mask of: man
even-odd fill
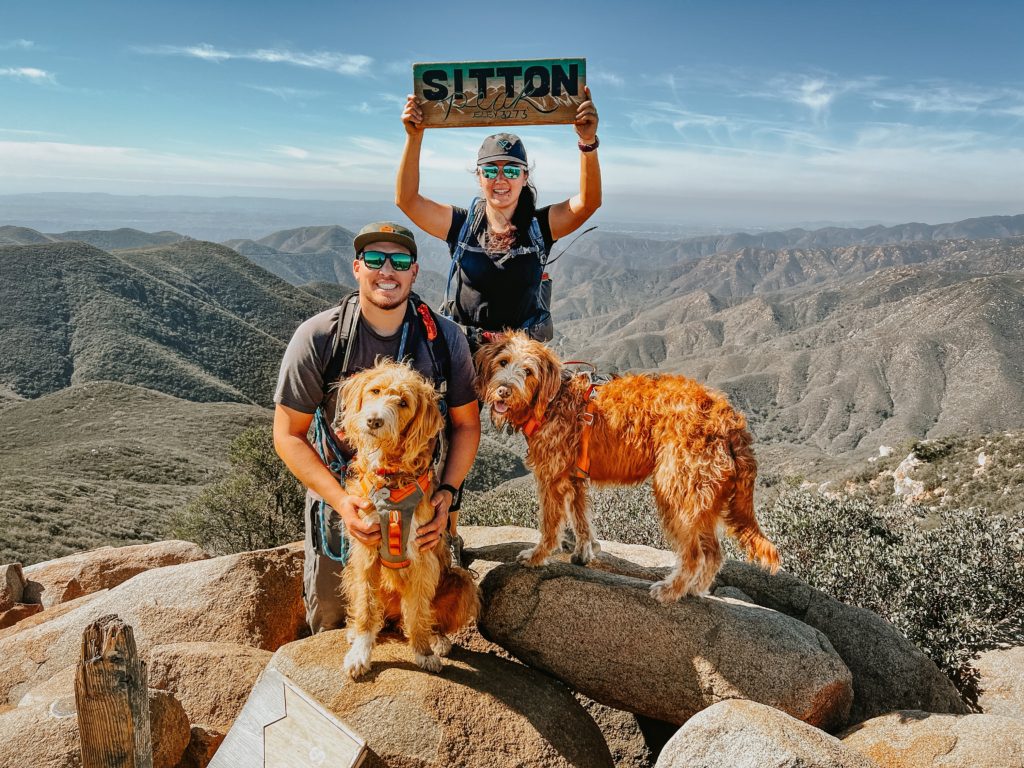
[[[476,457],[480,437],[479,408],[473,388],[473,367],[466,337],[455,323],[427,311],[437,328],[432,341],[423,308],[410,293],[418,272],[416,244],[411,230],[397,224],[382,222],[366,225],[353,241],[356,256],[351,267],[359,288],[357,297],[311,318],[298,327],[285,352],[275,396],[274,442],[278,454],[306,489],[304,591],[308,622],[313,633],[342,626],[346,617],[340,572],[348,556],[343,532],[369,546],[379,546],[381,536],[378,522],[362,520],[362,512],[371,506],[369,499],[348,495],[339,480],[343,477],[346,448],[327,427],[335,418],[336,380],[374,365],[378,355],[397,360],[410,357],[414,368],[438,385],[439,364],[448,369],[442,384],[450,428],[447,456],[439,475],[439,486],[431,501],[437,513],[432,521],[416,530],[416,545],[423,549],[432,548],[447,529],[455,498]],[[315,420],[317,440],[323,459],[308,437]],[[341,343],[336,344],[340,330],[351,335]],[[450,535],[458,542],[453,526]]]

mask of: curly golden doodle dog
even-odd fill
[[[372,499],[374,506],[365,515],[381,521],[381,547],[371,548],[354,539],[343,579],[347,597],[347,630],[350,647],[343,664],[349,675],[356,679],[370,669],[372,648],[386,619],[400,618],[418,666],[435,673],[442,668],[441,656],[447,655],[452,645],[446,635],[455,632],[477,616],[479,609],[478,589],[469,571],[451,566],[449,552],[442,538],[430,551],[420,551],[415,544],[415,530],[432,519],[435,511],[429,502],[436,483],[431,471],[435,445],[444,424],[438,405],[439,397],[433,386],[410,366],[384,361],[349,378],[343,383],[340,398],[344,436],[357,453],[348,468],[347,492]]]
[[[477,394],[490,406],[491,420],[498,429],[510,426],[525,433],[529,448],[528,464],[535,474],[540,502],[540,543],[520,554],[521,562],[540,566],[558,545],[567,515],[577,536],[572,562],[585,565],[599,549],[588,516],[587,479],[600,483],[638,483],[652,476],[654,497],[666,535],[678,555],[678,565],[666,579],[651,586],[652,596],[665,604],[686,595],[706,593],[723,561],[718,535],[720,525],[736,538],[753,560],[774,571],[780,562],[774,545],[763,535],[754,516],[753,497],[756,463],[744,417],[732,408],[724,396],[679,375],[628,375],[593,388],[588,376],[568,374],[552,351],[518,331],[495,343],[484,345],[475,356]]]

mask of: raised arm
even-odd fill
[[[401,117],[406,131],[406,142],[399,168],[396,183],[396,204],[418,227],[434,237],[445,239],[451,225],[453,210],[451,205],[441,204],[419,194],[419,172],[420,158],[424,129],[422,125],[423,115],[422,110],[413,95],[409,95]]]
[[[602,189],[598,149],[587,152],[580,151],[580,192],[569,199],[550,206],[549,222],[553,239],[559,239],[578,229],[602,204]],[[576,115],[575,128],[580,145],[593,145],[597,140],[598,114],[591,99],[589,87],[585,86],[584,91],[587,98],[579,107]]]

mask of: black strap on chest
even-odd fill
[[[415,293],[411,293],[402,327],[402,339],[398,357],[413,356],[417,347],[420,334],[425,334],[427,349],[431,359],[432,377],[435,389],[443,395],[447,393],[447,383],[451,374],[451,357],[447,341],[434,313]],[[352,341],[359,323],[359,293],[354,292],[341,301],[338,320],[333,337],[331,356],[324,371],[324,382],[329,386],[350,373],[350,360],[353,347]],[[445,404],[442,398],[441,407],[447,419]]]

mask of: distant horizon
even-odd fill
[[[0,194],[0,226],[22,226],[48,234],[88,230],[107,231],[126,227],[146,232],[171,231],[198,239],[211,239],[217,242],[232,239],[258,239],[280,230],[338,225],[354,231],[367,221],[392,218],[401,221],[408,221],[391,201],[244,195],[131,195],[108,193],[65,192]],[[1015,216],[1024,214],[1023,204],[1016,210],[965,216],[942,216],[887,220],[856,218],[841,220],[763,221],[671,221],[661,218],[647,219],[613,215],[613,208],[602,209],[591,222],[605,231],[659,239],[684,239],[693,237],[742,233],[756,234],[794,229],[817,230],[831,227],[861,229],[877,226],[890,227],[911,224],[939,225],[995,216]],[[115,201],[119,208],[91,207],[97,200]],[[189,203],[204,202],[202,216],[190,210]],[[56,208],[40,207],[42,201],[50,201]],[[229,232],[215,237],[210,232]],[[183,206],[179,211],[172,203]]]
[[[1024,207],[1024,85],[1017,37],[1024,24],[1024,6],[983,0],[970,6],[948,1],[772,5],[745,0],[720,5],[641,0],[624,13],[620,3],[596,0],[584,15],[571,8],[521,2],[514,14],[526,22],[505,35],[483,32],[477,3],[455,0],[440,13],[426,7],[403,7],[400,20],[387,7],[302,0],[286,7],[257,1],[245,7],[191,1],[142,7],[124,0],[88,4],[59,0],[4,8],[0,45],[0,194],[77,192],[113,194],[247,196],[344,201],[389,200],[405,136],[399,117],[415,61],[468,61],[583,56],[598,111],[606,216],[613,220],[779,226],[802,221],[950,221]],[[428,130],[422,157],[422,191],[440,200],[464,206],[475,192],[471,171],[480,140],[495,129]],[[543,201],[563,200],[578,188],[578,151],[571,126],[530,126],[521,130]]]

